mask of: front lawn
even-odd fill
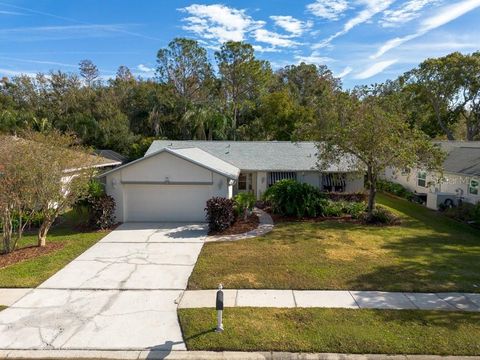
[[[48,253],[4,267],[0,267],[0,288],[11,287],[36,287],[47,279],[107,234],[107,232],[96,231],[86,232],[80,232],[71,226],[65,225],[51,229],[47,238],[47,246],[54,243],[59,245],[52,251]],[[18,247],[24,247],[36,245],[36,233],[25,235]]]
[[[480,313],[408,310],[385,310],[329,309],[319,308],[303,309],[227,308],[224,313],[224,324],[225,330],[222,334],[214,332],[216,321],[215,309],[179,309],[179,318],[188,350],[237,351],[278,351],[301,352],[404,354],[480,355]]]
[[[262,237],[234,242],[209,243],[205,244],[189,282],[189,289],[216,288],[220,282],[227,288],[323,289],[343,289],[428,292],[435,291],[451,291],[480,292],[480,231],[413,203],[380,193],[378,197],[379,203],[389,207],[402,218],[402,225],[382,227],[335,221],[313,222],[294,222],[277,224],[272,232]]]

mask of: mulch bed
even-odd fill
[[[241,234],[253,230],[257,228],[259,224],[259,219],[257,215],[251,214],[245,222],[243,216],[238,217],[232,226],[223,231],[217,232],[209,232],[209,235],[232,235]]]
[[[44,247],[31,246],[20,248],[8,254],[0,254],[0,268],[15,264],[23,261],[50,253],[60,249],[64,247],[65,243],[55,242],[50,242]]]
[[[354,223],[361,223],[361,221],[357,219],[353,219],[351,216],[333,217],[307,217],[299,218],[292,216],[284,216],[276,214],[269,213],[275,223],[290,222],[313,222],[334,221]]]

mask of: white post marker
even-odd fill
[[[223,293],[222,288],[223,290],[223,284],[219,284],[218,290],[216,294],[216,301],[217,319],[217,323],[216,332],[223,332],[224,330],[223,325],[223,321],[222,316],[223,318],[224,298]]]

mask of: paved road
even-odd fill
[[[128,349],[185,350],[176,312],[176,302],[185,288],[207,234],[206,225],[165,223],[158,224],[130,223],[121,226],[111,233],[37,288],[0,313],[0,349],[100,349],[117,350]]]

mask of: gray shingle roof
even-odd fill
[[[274,141],[186,141],[164,140],[157,140],[152,143],[145,155],[145,157],[164,148],[178,149],[182,148],[195,147],[203,150],[243,170],[264,171],[302,171],[317,170],[317,149],[314,142],[300,142],[296,143],[292,142]],[[350,171],[352,158],[349,159],[345,158],[338,164],[333,164],[324,172],[345,172]]]
[[[467,175],[472,176],[480,176],[480,147],[475,147],[462,146],[450,150],[444,163],[444,170],[448,172]]]
[[[128,158],[115,151],[107,149],[98,149],[94,151],[96,154],[104,158],[110,159],[116,161],[123,163],[127,161],[129,159]]]
[[[196,147],[191,148],[173,149],[166,149],[164,150],[175,154],[180,157],[218,173],[223,175],[231,179],[237,179],[240,172],[240,169]]]

